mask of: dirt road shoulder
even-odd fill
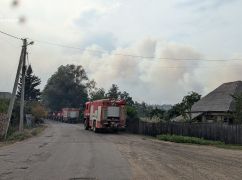
[[[132,170],[133,179],[199,179],[197,180],[204,179],[242,179],[242,151],[225,149],[218,148],[210,146],[191,145],[168,142],[146,138],[142,136],[135,135],[123,134],[122,137],[117,136],[113,136],[110,140],[115,143],[123,156],[129,160]]]

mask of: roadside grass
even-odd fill
[[[182,143],[190,144],[205,145],[212,146],[225,149],[240,150],[242,150],[242,146],[241,145],[227,144],[223,143],[225,142],[219,141],[208,140],[201,138],[185,136],[174,135],[164,134],[160,134],[162,135],[158,135],[157,138],[158,140],[169,141],[169,142]]]
[[[46,127],[46,125],[39,125],[39,126],[32,128],[24,129],[24,131],[23,132],[15,131],[10,132],[5,141],[3,138],[0,142],[0,147],[4,145],[10,144],[14,143],[18,141],[22,141],[26,139],[31,138],[31,137],[39,135],[42,131],[43,132]]]
[[[230,144],[226,144],[222,145],[216,145],[216,147],[225,149],[238,150],[242,150],[242,145]]]
[[[163,135],[159,135],[156,137],[160,140],[173,142],[180,143],[196,144],[203,145],[226,145],[223,142],[219,141],[206,140],[202,138],[193,137],[185,136],[174,135],[162,134]]]

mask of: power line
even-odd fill
[[[2,31],[0,29],[0,33],[1,33],[10,37],[17,39],[22,40],[22,39],[16,36],[10,34]]]
[[[212,59],[194,58],[175,58],[163,57],[145,56],[129,54],[117,53],[113,53],[109,55],[120,56],[122,56],[136,58],[144,59],[155,60],[164,60],[181,61],[200,61],[217,62],[221,62],[238,61],[242,61],[242,59],[237,58],[235,59]],[[102,53],[108,53],[108,51],[97,50],[93,50],[84,48],[77,47],[66,45],[61,44],[52,42],[37,40],[32,39],[36,42],[37,42],[49,45],[56,46],[63,48],[73,49],[77,50],[93,52]]]
[[[161,68],[174,69],[187,69],[192,68],[196,70],[199,69],[241,69],[242,67],[242,65],[238,66],[193,66],[189,65],[185,66],[169,66],[157,65]]]
[[[215,62],[223,62],[238,61],[242,61],[242,59],[212,59],[194,58],[177,58],[163,57],[145,56],[129,54],[117,53],[111,53],[110,55],[116,56],[120,56],[136,58],[144,59],[152,61],[157,60],[163,60],[180,61],[198,61]],[[32,39],[33,40],[36,42],[37,42],[54,46],[56,46],[64,48],[80,50],[85,51],[100,53],[109,53],[108,51],[96,50],[89,49],[77,47],[65,45],[53,42],[44,41],[40,40]],[[22,40],[23,39],[18,37],[2,31],[0,29],[0,33],[16,39]]]

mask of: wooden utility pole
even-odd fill
[[[27,40],[25,39],[23,39],[23,44],[20,57],[17,71],[14,84],[10,101],[7,114],[8,119],[7,124],[5,131],[5,139],[6,139],[9,126],[11,120],[12,112],[14,104],[16,98],[16,94],[19,80],[20,74],[20,72],[23,66],[22,66],[23,64],[24,58],[25,60],[24,53],[26,57],[26,52]]]
[[[24,107],[25,101],[24,103],[25,95],[25,79],[26,65],[26,61],[27,45],[27,40],[25,39],[23,39],[23,55],[22,72],[22,79],[21,92],[20,109],[20,116],[19,131],[21,132],[23,131],[24,117]]]

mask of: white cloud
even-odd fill
[[[177,8],[178,0],[173,2],[137,0],[132,1],[110,0],[96,0],[92,1],[86,0],[53,0],[49,1],[45,0],[39,1],[30,0],[20,1],[19,7],[11,8],[8,0],[2,0],[0,4],[0,18],[16,18],[26,16],[26,23],[22,24],[12,21],[0,21],[1,30],[17,35],[21,35],[39,40],[54,42],[86,49],[81,51],[42,44],[36,41],[35,45],[29,48],[30,58],[35,74],[41,77],[44,87],[47,80],[56,70],[59,65],[73,63],[83,65],[87,71],[89,76],[97,81],[98,85],[108,89],[112,83],[118,84],[122,90],[128,91],[135,99],[140,101],[144,100],[150,103],[176,103],[188,92],[193,90],[205,94],[223,82],[241,79],[241,74],[239,70],[240,62],[227,62],[179,61],[151,59],[143,59],[126,56],[117,56],[113,54],[131,54],[157,58],[161,57],[176,58],[202,58],[209,59],[213,57],[223,58],[240,57],[239,53],[242,47],[240,40],[240,35],[242,27],[237,21],[242,17],[240,9],[242,2],[224,3],[217,8],[211,8],[215,3],[208,2],[192,6],[192,7],[209,6],[206,11],[196,11],[188,5],[184,5]],[[0,46],[1,50],[0,57],[1,66],[0,73],[0,91],[11,91],[21,47],[21,42],[0,35]],[[86,50],[88,49],[103,51],[109,52],[102,54]]]

